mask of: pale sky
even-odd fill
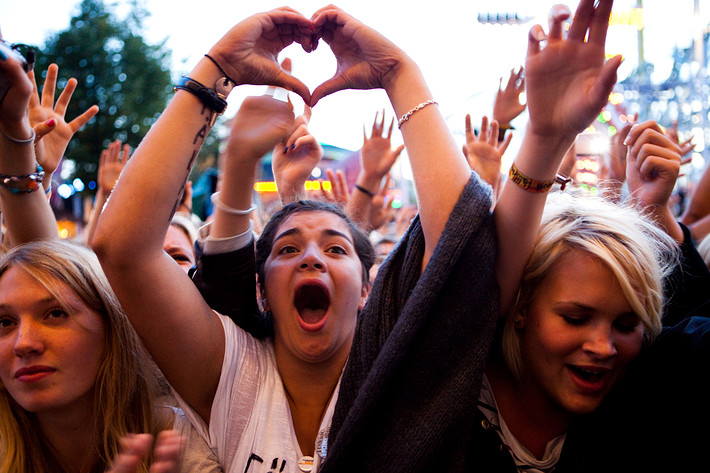
[[[537,22],[546,27],[548,11],[553,2],[537,0],[439,0],[432,2],[393,0],[345,0],[336,4],[366,24],[378,30],[409,54],[420,66],[439,105],[457,139],[462,143],[465,113],[471,113],[477,123],[483,115],[491,113],[493,99],[500,77],[507,77],[511,68],[518,68],[524,61],[528,29]],[[250,1],[200,0],[189,5],[172,0],[141,0],[152,15],[145,24],[145,36],[151,44],[165,39],[173,54],[173,68],[176,78],[188,71],[230,27],[253,13],[287,5],[308,16],[327,3],[310,0],[294,0],[290,2],[268,0]],[[376,111],[385,109],[388,118],[392,116],[391,108],[383,91],[343,91],[322,100],[314,110],[309,129],[321,142],[353,150],[359,149],[362,143],[363,124],[370,127]],[[646,59],[656,65],[655,81],[667,78],[672,62],[671,55],[674,47],[689,47],[698,23],[693,17],[694,0],[674,0],[670,9],[668,0],[644,0],[644,46]],[[41,44],[48,33],[65,30],[79,0],[0,0],[0,28],[7,41]],[[294,45],[286,50],[293,61],[293,73],[312,89],[335,72],[335,62],[327,46],[322,44],[315,53],[308,55]],[[611,26],[606,47],[610,54],[624,54],[625,60],[618,79],[624,79],[637,63],[637,31],[630,26]],[[533,21],[521,26],[478,24],[478,13],[516,13],[523,17],[533,17]],[[264,88],[242,87],[231,94],[226,115],[234,114],[244,96],[262,92]],[[707,25],[710,19],[710,0],[700,0],[700,25]],[[638,0],[616,0],[614,12],[623,12],[637,6]],[[107,4],[116,4],[119,16],[127,10],[127,0],[118,0]],[[525,126],[526,115],[522,116],[512,123],[520,130]],[[394,144],[401,143],[401,137],[396,131],[393,136]],[[563,2],[574,11],[576,2]],[[515,138],[508,157],[516,150]]]

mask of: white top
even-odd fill
[[[484,374],[478,402],[478,407],[499,435],[502,441],[508,448],[516,465],[517,470],[522,473],[547,473],[553,471],[560,458],[566,435],[562,434],[548,442],[542,459],[538,459],[524,446],[518,440],[510,431],[500,413],[488,379]]]
[[[227,473],[296,473],[316,471],[320,462],[327,452],[327,437],[339,387],[338,383],[321,422],[313,463],[309,464],[310,457],[305,457],[300,450],[293,426],[288,402],[275,360],[272,339],[257,340],[234,324],[229,318],[219,315],[225,332],[225,351],[220,379],[212,406],[209,428],[176,392],[178,403],[200,434],[209,444]]]

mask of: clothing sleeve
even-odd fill
[[[443,233],[425,269],[420,275],[424,246],[423,231],[417,217],[378,272],[366,305],[359,317],[350,357],[345,369],[328,442],[329,450],[321,469],[323,473],[333,472],[384,471],[393,472],[462,471],[473,425],[476,419],[476,402],[488,353],[493,341],[498,313],[499,295],[494,269],[496,242],[491,206],[490,188],[473,173],[449,218]]]
[[[190,274],[194,283],[209,306],[214,310],[229,317],[235,324],[257,338],[263,338],[269,334],[269,327],[257,304],[256,297],[256,271],[253,238],[250,231],[245,239],[244,234],[228,239],[215,240],[205,239],[204,226],[200,231],[200,239],[195,243],[196,255],[196,266],[191,270]],[[225,252],[208,253],[211,244],[212,251],[223,251]]]
[[[710,317],[710,271],[697,251],[688,228],[681,224],[684,235],[684,242],[680,245],[681,251],[681,260],[674,272],[668,279],[665,289],[667,299],[663,321],[663,325],[667,327],[673,326],[687,318],[694,315],[706,317]]]

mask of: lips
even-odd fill
[[[294,304],[305,329],[319,329],[326,316],[330,303],[330,295],[327,287],[319,281],[307,281],[302,284],[296,289],[294,297]]]
[[[604,386],[609,370],[604,368],[588,367],[584,367],[576,365],[567,365],[567,367],[577,385],[586,390],[596,391],[602,389]]]
[[[37,365],[33,365],[33,366],[22,368],[15,372],[15,378],[21,381],[35,381],[43,378],[55,372],[56,369],[47,366]]]

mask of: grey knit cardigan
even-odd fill
[[[476,416],[476,404],[485,364],[494,336],[498,310],[499,292],[494,273],[496,239],[491,207],[490,187],[473,172],[447,223],[444,231],[424,272],[420,275],[425,240],[418,216],[380,269],[365,307],[360,315],[349,360],[344,371],[328,442],[327,455],[320,473],[367,472],[454,472],[467,470],[467,452]]]

